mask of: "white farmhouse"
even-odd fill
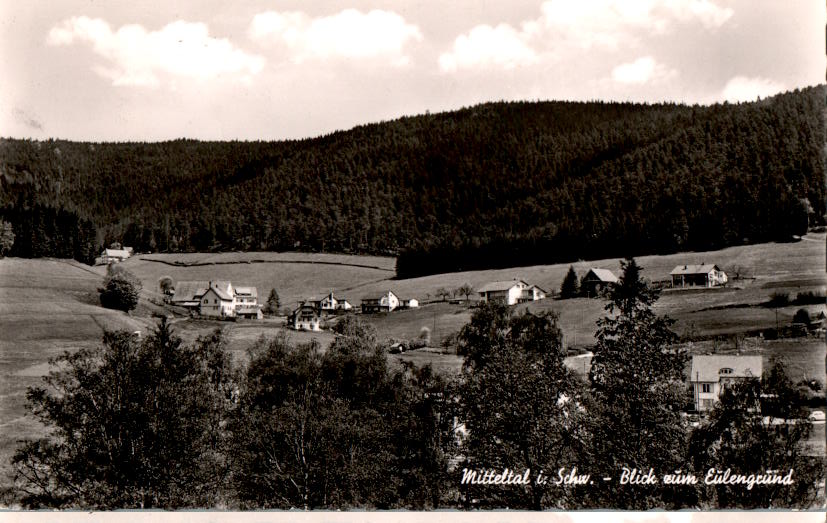
[[[728,280],[726,273],[719,269],[717,265],[701,263],[693,265],[681,265],[677,266],[671,271],[672,283],[672,288],[701,287],[706,287],[708,288],[726,284]]]
[[[391,291],[390,291],[377,298],[363,298],[361,305],[362,311],[363,313],[384,312],[391,312],[400,306],[400,299]]]
[[[524,291],[528,291],[530,287],[524,280],[510,280],[490,282],[482,287],[477,291],[482,302],[501,303],[508,305],[513,305],[518,303],[524,295]]]
[[[760,379],[763,371],[761,356],[725,355],[695,355],[692,359],[690,379],[693,389],[693,397],[696,411],[703,412],[711,410],[725,387],[736,382],[751,379]]]
[[[175,286],[175,291],[170,301],[174,305],[181,306],[197,312],[202,316],[225,318],[231,317],[262,318],[262,314],[257,299],[257,287],[233,287],[232,282],[216,280],[217,281],[179,281]]]

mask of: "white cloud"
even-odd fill
[[[311,18],[301,12],[281,12],[269,11],[255,15],[248,31],[251,38],[262,43],[279,43],[287,46],[293,61],[298,63],[313,59],[346,58],[353,59],[380,58],[388,60],[395,65],[406,65],[409,61],[403,50],[410,41],[421,41],[424,37],[417,26],[407,23],[403,17],[394,12],[375,10],[365,13],[350,8],[330,16]]]
[[[726,23],[734,14],[732,9],[720,6],[712,0],[547,0],[541,4],[539,17],[521,22],[519,29],[504,23],[496,26],[480,25],[457,37],[451,50],[439,56],[441,70],[452,72],[464,68],[499,66],[504,69],[551,60],[580,60],[584,51],[595,48],[613,52],[634,47],[647,37],[668,35],[680,24],[698,25],[706,29],[715,29]],[[643,82],[672,75],[674,71],[667,70],[655,63],[643,62],[620,66],[618,82],[638,83],[628,80],[633,72]],[[648,67],[652,68],[644,79]]]
[[[67,46],[79,42],[89,43],[96,54],[108,60],[110,64],[106,66],[100,65],[93,67],[96,73],[111,80],[114,85],[158,87],[162,81],[160,74],[206,80],[226,75],[246,81],[262,70],[265,62],[263,57],[248,54],[234,46],[230,41],[210,36],[206,24],[181,21],[173,22],[156,31],[150,31],[137,24],[124,25],[114,32],[105,20],[81,16],[71,18],[52,28],[47,39],[48,45]]]
[[[507,24],[501,24],[493,28],[487,25],[480,25],[473,28],[469,33],[458,36],[455,40],[452,51],[440,55],[439,64],[442,70],[452,72],[462,68],[469,68],[493,66],[509,69],[519,66],[532,64],[538,61],[537,53],[526,43],[527,37],[525,32],[519,32]]]
[[[713,29],[725,24],[734,13],[732,9],[720,7],[711,0],[590,0],[548,0],[541,5],[542,16],[535,26],[539,29],[544,29],[556,37],[572,41],[584,48],[596,46],[615,48],[637,41],[641,34],[665,34],[671,31],[677,23],[700,23],[705,29]]]
[[[669,69],[662,64],[657,63],[653,57],[649,56],[641,57],[634,61],[616,66],[612,71],[611,76],[614,81],[623,84],[631,84],[640,85],[653,82],[662,81],[673,77],[677,75],[677,71],[673,69]]]
[[[754,77],[736,76],[729,80],[723,90],[721,98],[731,102],[742,102],[753,101],[760,97],[765,98],[786,90],[785,85],[770,79],[759,77]]]

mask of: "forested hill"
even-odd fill
[[[42,255],[37,226],[23,226],[35,208],[67,211],[95,225],[98,246],[116,240],[140,250],[165,251],[222,250],[312,250],[399,255],[400,276],[464,269],[555,262],[618,255],[714,248],[735,243],[785,239],[825,220],[824,85],[748,104],[703,106],[551,102],[491,103],[446,113],[402,118],[302,141],[242,142],[87,143],[4,139],[0,143],[0,215],[16,227],[16,255]]]

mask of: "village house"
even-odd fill
[[[610,270],[597,268],[590,268],[581,280],[581,292],[588,297],[599,296],[603,289],[607,288],[611,285],[617,283],[618,279]]]
[[[409,299],[404,299],[400,300],[400,308],[417,308],[419,307],[419,303],[417,299],[415,298],[411,298]]]
[[[314,306],[318,312],[331,314],[345,312],[352,310],[353,307],[347,299],[341,297],[337,298],[332,291],[329,294],[320,300],[311,299],[305,302]]]
[[[295,330],[316,331],[320,331],[322,318],[321,313],[313,303],[307,302],[303,302],[287,317],[287,325]]]
[[[362,298],[361,308],[363,313],[390,312],[394,310],[400,306],[400,299],[391,291],[388,292],[377,298]]]
[[[694,265],[681,265],[677,266],[671,271],[672,285],[673,288],[703,287],[708,288],[726,284],[728,280],[726,273],[720,270],[716,264],[711,265],[703,263]]]
[[[127,247],[128,248],[120,249],[107,248],[103,250],[98,263],[100,265],[105,265],[122,262],[130,257],[132,253],[132,249]]]
[[[201,316],[210,317],[231,317],[235,316],[235,309],[234,290],[230,282],[211,282],[208,282],[208,288],[200,298],[200,307],[199,312]]]
[[[486,284],[477,291],[482,302],[501,303],[508,305],[513,305],[517,303],[523,294],[523,291],[530,287],[524,280],[508,280],[491,282]]]
[[[535,301],[543,299],[547,296],[547,292],[536,285],[532,285],[521,293],[521,298],[517,301],[522,302]]]
[[[175,291],[170,301],[174,305],[187,308],[205,317],[217,317],[221,318],[240,317],[262,319],[262,314],[257,299],[257,291],[255,287],[240,287],[234,288],[230,281],[180,281],[175,286]]]
[[[523,280],[516,279],[512,280],[507,280],[491,282],[486,284],[477,291],[482,302],[501,303],[508,305],[543,299],[547,296],[547,292],[535,285],[530,285]]]
[[[257,291],[256,287],[235,287],[235,308],[236,316],[251,319],[263,319],[263,314],[257,300]]]
[[[737,382],[752,379],[760,379],[763,371],[761,356],[725,355],[695,355],[692,359],[690,377],[692,388],[695,410],[702,413],[711,410],[725,387]]]

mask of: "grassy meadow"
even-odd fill
[[[159,300],[158,281],[164,275],[176,280],[221,279],[258,287],[259,299],[264,302],[270,288],[277,288],[284,307],[294,306],[298,300],[322,296],[332,290],[358,307],[360,300],[392,289],[399,297],[415,297],[426,304],[417,309],[361,316],[376,327],[380,339],[410,339],[418,337],[425,326],[430,330],[431,346],[438,348],[445,338],[459,331],[474,311],[469,303],[435,302],[437,288],[453,289],[467,283],[476,289],[488,281],[521,278],[550,292],[557,290],[570,264],[563,264],[444,274],[396,281],[393,258],[297,253],[196,253],[136,255],[122,264],[142,280],[144,288],[138,309],[129,314],[100,308],[97,291],[105,274],[105,267],[89,267],[70,260],[0,258],[0,474],[9,473],[8,461],[20,438],[40,435],[44,429],[25,413],[25,388],[38,384],[49,369],[48,360],[62,353],[99,344],[104,329],[148,330],[155,324],[151,314],[165,310],[151,302]],[[694,343],[691,350],[696,353],[735,349],[734,342],[737,333],[775,326],[776,310],[762,306],[773,292],[790,293],[826,290],[825,234],[810,234],[797,243],[739,246],[718,251],[637,258],[648,280],[665,280],[674,266],[687,263],[715,263],[732,276],[736,270],[743,276],[722,289],[699,291],[666,290],[656,305],[657,312],[674,318],[677,333],[721,338]],[[284,332],[296,343],[315,339],[325,348],[333,339],[331,332],[308,333],[285,330],[283,318],[229,322],[206,321],[178,317],[173,320],[176,332],[189,342],[218,328],[223,329],[235,359],[241,363],[257,340]],[[738,350],[763,354],[767,365],[773,358],[784,358],[794,379],[825,379],[825,343],[815,338],[769,341],[750,338],[739,341]],[[565,300],[547,299],[516,307],[517,311],[557,311],[567,346],[586,348],[593,344],[596,322],[604,313],[602,300],[580,298]],[[404,360],[421,365],[430,363],[441,372],[457,372],[463,360],[455,355],[427,349],[389,357],[395,365]],[[619,272],[619,259],[573,263],[580,276],[592,266]],[[788,325],[798,306],[778,308],[778,323]],[[805,307],[813,313],[826,309],[823,305]]]

